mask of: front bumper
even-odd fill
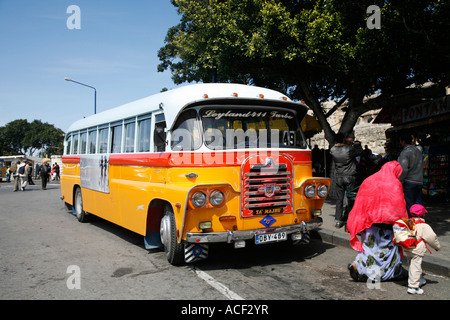
[[[217,232],[207,233],[186,233],[186,242],[191,243],[217,243],[221,242],[232,243],[236,241],[248,240],[253,239],[257,235],[282,232],[286,232],[287,234],[304,233],[319,228],[323,222],[322,218],[318,217],[319,218],[298,224],[275,227],[250,230],[238,231]]]

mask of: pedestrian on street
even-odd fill
[[[10,166],[7,167],[6,176],[6,182],[9,183],[11,178]]]
[[[14,186],[13,190],[14,192],[18,191],[19,187],[19,176],[18,169],[17,171],[19,164],[20,166],[20,161],[17,161],[11,165],[10,171],[14,181]]]
[[[331,148],[330,153],[333,159],[334,168],[335,188],[336,204],[335,219],[336,227],[340,228],[344,226],[346,222],[346,218],[344,215],[344,199],[346,191],[350,191],[356,187],[356,178],[357,170],[355,160],[356,157],[362,155],[363,151],[360,142],[349,144],[351,143],[344,143],[344,135],[339,132],[336,136],[336,144]]]
[[[415,248],[405,250],[410,262],[409,268],[408,285],[407,292],[411,294],[423,294],[422,286],[425,285],[426,281],[422,276],[422,261],[427,249],[427,244],[437,251],[440,249],[440,243],[434,231],[425,221],[424,217],[427,211],[422,205],[415,204],[410,207],[410,214],[414,221],[416,234],[416,238],[419,242]]]
[[[407,218],[407,214],[402,185],[398,179],[402,171],[400,164],[396,161],[386,162],[378,172],[368,177],[359,188],[353,207],[349,214],[347,228],[350,235],[350,243],[353,249],[359,251],[354,261],[348,267],[351,277],[356,281],[364,281],[369,278],[375,281],[384,281],[392,279],[404,279],[400,248],[392,243],[393,233],[392,224],[402,218]],[[356,235],[361,234],[362,245]]]
[[[28,175],[27,171],[29,167],[27,163],[25,162],[24,162],[20,164],[19,163],[18,168],[19,178],[20,188],[23,192],[24,191],[28,184]]]
[[[59,163],[54,162],[56,163],[54,164],[56,176],[55,175],[56,180],[60,180],[60,168],[58,164]]]
[[[27,165],[28,166],[26,170],[27,170],[28,180],[28,184],[31,185],[35,185],[35,184],[32,179],[33,165],[31,162],[28,162]]]
[[[40,165],[37,163],[35,164],[34,173],[34,179],[36,180],[38,178]]]
[[[403,189],[406,202],[406,206],[409,214],[410,207],[414,204],[419,204],[423,205],[422,197],[423,175],[423,159],[422,154],[416,146],[412,144],[412,136],[408,133],[400,135],[400,144],[404,147],[398,158],[398,161],[402,167],[403,171],[401,176],[399,178],[403,185]]]
[[[41,180],[42,186],[42,190],[46,190],[46,186],[48,181],[50,170],[50,166],[49,166],[47,161],[44,160],[42,165],[40,166],[39,173]]]

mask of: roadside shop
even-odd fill
[[[422,146],[424,161],[424,175],[423,196],[429,199],[450,200],[450,190],[449,186],[450,179],[449,170],[450,148],[450,94],[436,99],[425,101],[419,104],[401,108],[389,108],[383,109],[373,123],[391,123],[392,127],[386,131],[386,152],[391,154],[394,160],[401,150],[399,142],[399,136],[403,133],[407,132],[417,137],[416,144]]]

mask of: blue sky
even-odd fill
[[[16,119],[26,119],[30,122],[36,119],[52,124],[64,131],[75,121],[94,112],[94,90],[71,82],[64,81],[65,76],[97,88],[97,113],[159,92],[165,87],[171,89],[177,87],[172,83],[170,71],[157,72],[158,59],[157,52],[164,44],[164,38],[169,28],[177,24],[180,19],[174,6],[167,0],[18,0],[0,0],[0,127]],[[66,12],[69,5],[76,5],[80,8],[81,29],[69,29],[66,23],[72,14]]]

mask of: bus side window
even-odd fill
[[[99,130],[99,148],[98,152],[101,153],[107,153],[108,139],[108,129],[107,127]]]
[[[165,130],[166,126],[166,121],[161,121],[163,122],[159,122],[155,123],[154,138],[154,151],[157,152],[164,152],[166,147],[166,134]]]
[[[80,154],[86,154],[87,137],[87,131],[80,133]]]
[[[136,126],[134,120],[133,122],[129,122],[125,123],[125,132],[124,151],[126,153],[130,153],[134,152],[135,138],[135,128]]]
[[[111,126],[111,143],[110,147],[111,149],[111,153],[119,153],[121,152],[122,140],[122,124],[118,125]]]
[[[69,134],[66,139],[66,147],[65,154],[68,155],[71,153],[71,146],[72,136]]]
[[[79,139],[78,132],[76,132],[73,136],[73,147],[72,154],[78,154],[78,143]]]
[[[147,119],[139,120],[138,123],[138,152],[146,152],[150,151],[150,140],[151,122],[151,118],[145,118]]]
[[[90,130],[88,136],[88,153],[91,154],[95,154],[96,152],[97,134],[97,129],[95,128],[94,130]]]

